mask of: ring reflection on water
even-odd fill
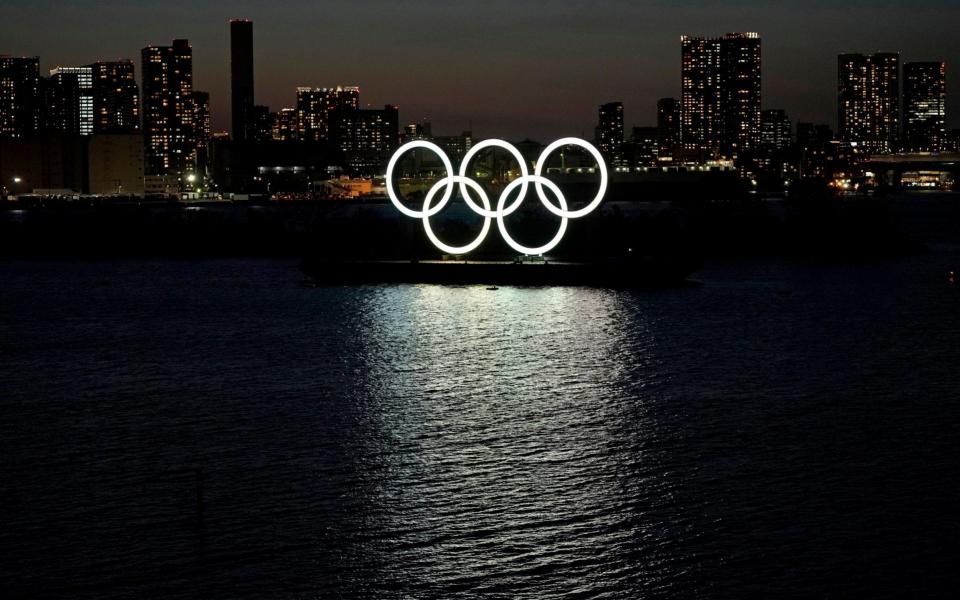
[[[704,285],[645,292],[584,288],[396,286],[317,287],[304,285],[295,264],[273,261],[0,262],[0,473],[3,481],[0,584],[8,597],[99,598],[119,597],[210,598],[435,597],[466,596],[623,598],[931,596],[956,584],[957,447],[960,334],[956,288],[944,282],[943,256],[925,255],[902,260],[838,265],[769,262],[715,266],[700,275]]]
[[[643,419],[643,397],[637,395],[628,373],[632,365],[656,362],[643,311],[631,310],[616,292],[568,288],[487,290],[482,287],[451,288],[426,286],[383,290],[393,301],[375,297],[359,311],[356,326],[365,346],[364,396],[379,398],[380,404],[370,412],[380,415],[363,436],[377,466],[371,502],[377,506],[376,536],[388,540],[377,549],[383,562],[422,570],[419,577],[436,585],[477,590],[514,589],[532,574],[544,578],[557,568],[589,585],[591,574],[605,573],[593,584],[614,581],[619,575],[601,567],[606,564],[630,565],[629,546],[635,529],[622,509],[630,504],[629,484],[624,490],[625,477],[651,476],[656,466],[656,454],[633,453],[635,443],[642,446],[654,426]],[[648,485],[660,495],[670,491],[651,480]],[[629,341],[616,331],[643,332]]]

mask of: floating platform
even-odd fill
[[[459,261],[453,260],[397,261],[346,261],[306,260],[301,269],[319,285],[393,283],[464,285],[557,286],[584,286],[630,288],[652,288],[679,285],[695,270],[695,266],[656,261],[578,262]]]

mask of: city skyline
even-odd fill
[[[319,10],[295,3],[288,11],[304,18],[294,20],[250,3],[204,7],[173,14],[186,6],[176,3],[157,7],[163,19],[126,19],[134,25],[97,37],[98,52],[85,33],[97,32],[99,24],[88,22],[89,2],[56,9],[74,25],[75,36],[45,24],[30,25],[42,12],[17,2],[8,10],[13,17],[0,26],[7,54],[40,56],[42,73],[57,66],[87,64],[100,60],[135,58],[142,47],[186,37],[193,47],[195,87],[210,91],[214,131],[230,130],[230,18],[249,18],[255,22],[254,62],[258,104],[266,104],[274,111],[295,106],[298,86],[360,85],[364,108],[398,104],[403,124],[429,118],[436,131],[449,133],[472,128],[478,135],[517,138],[592,133],[598,103],[623,101],[625,127],[654,125],[657,98],[680,96],[680,35],[719,36],[732,31],[758,31],[763,39],[763,109],[785,109],[791,120],[821,122],[836,126],[836,56],[843,53],[899,52],[905,62],[940,61],[947,62],[948,128],[957,126],[951,67],[959,53],[956,40],[948,31],[946,15],[960,11],[941,2],[907,10],[903,3],[887,3],[872,12],[835,8],[815,2],[801,9],[740,8],[681,10],[657,3],[641,7],[616,4],[616,21],[579,3],[568,3],[545,13],[526,4],[498,7],[496,23],[469,3],[447,8],[430,5],[398,8],[372,1],[321,13],[346,25],[341,29],[326,27],[320,36],[310,26]],[[119,18],[144,13],[143,4],[113,6]],[[826,10],[833,15],[812,35],[800,31]],[[418,43],[413,37],[439,26],[442,20],[449,25]],[[543,89],[550,89],[550,102],[544,104]],[[388,18],[368,19],[371,10]],[[430,62],[429,54],[447,58]],[[400,43],[410,52],[395,52]],[[559,50],[575,45],[577,52]]]

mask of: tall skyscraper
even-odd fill
[[[39,62],[39,57],[13,57],[0,55],[0,138],[20,138],[32,135],[40,129],[41,121],[41,108]]]
[[[920,152],[936,152],[942,150],[944,145],[946,106],[945,64],[941,62],[916,62],[905,63],[903,72],[904,86],[904,145],[906,150]]]
[[[621,102],[611,102],[599,106],[599,114],[596,137],[599,150],[610,166],[624,166],[623,146],[624,142],[624,127],[623,106]]]
[[[76,128],[70,127],[81,135],[92,135],[94,131],[94,104],[92,67],[88,66],[76,67],[57,67],[50,70],[50,76],[55,79],[67,74],[76,76],[78,85],[79,93],[78,103],[79,111],[77,115],[78,122]]]
[[[680,105],[676,98],[661,98],[657,103],[658,157],[662,159],[672,158],[679,146],[680,138]]]
[[[92,72],[93,113],[93,133],[134,133],[140,131],[140,92],[135,78],[134,63],[130,59],[120,61],[102,61],[90,65]]]
[[[761,40],[758,33],[730,33],[720,38],[705,38],[682,36],[681,41],[682,76],[681,119],[681,140],[684,150],[705,157],[736,157],[758,146],[760,137],[761,92]]]
[[[330,135],[329,126],[329,114],[335,110],[344,109],[359,110],[359,88],[354,86],[342,87],[332,88],[317,88],[303,87],[297,88],[297,136],[300,141],[321,141],[329,139]]]
[[[143,81],[142,108],[146,166],[145,173],[149,175],[183,174],[195,168],[196,150],[196,141],[194,133],[195,112],[193,102],[192,63],[192,50],[188,40],[174,40],[171,46],[150,46],[142,49],[142,75]]]
[[[247,141],[252,135],[253,130],[254,82],[253,49],[253,26],[252,21],[245,19],[235,19],[230,21],[231,39],[231,95],[232,117],[232,136],[235,141]]]
[[[871,153],[885,153],[895,151],[898,147],[900,117],[899,112],[899,53],[877,53],[872,55],[854,54],[841,54],[838,58],[838,124],[840,137],[844,141],[853,143]]]

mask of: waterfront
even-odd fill
[[[956,516],[960,372],[960,289],[946,275],[960,265],[958,248],[940,246],[936,252],[905,258],[836,263],[772,260],[711,263],[696,276],[700,284],[644,293],[569,287],[550,288],[401,286],[313,287],[290,260],[155,261],[8,261],[0,263],[0,401],[2,504],[0,587],[9,598],[143,597],[190,598],[446,597],[459,593],[527,597],[929,597],[957,591],[960,527]],[[201,470],[203,510],[198,510],[195,468]]]

